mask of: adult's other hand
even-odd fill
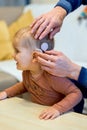
[[[78,65],[74,63],[66,56],[61,52],[52,50],[51,51],[47,51],[44,53],[38,53],[38,58],[37,56],[38,61],[41,65],[41,68],[51,74],[57,76],[63,77],[67,77],[72,78],[77,80],[81,69],[81,66]]]
[[[57,32],[59,32],[63,22],[63,20],[65,17],[67,13],[66,10],[61,7],[58,6],[52,9],[52,10],[47,13],[43,14],[37,18],[35,20],[32,24],[31,27],[31,33],[33,33],[35,38],[36,39],[40,39],[44,38],[47,34],[50,34],[50,39],[52,39]]]

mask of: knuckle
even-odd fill
[[[43,29],[46,27],[42,24],[41,27]]]
[[[57,23],[56,20],[52,19],[51,23],[54,25],[58,24]]]

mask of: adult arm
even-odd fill
[[[78,8],[81,4],[87,4],[87,0],[82,0],[84,1],[80,0],[59,0],[58,2],[52,10],[44,14],[43,14],[37,18],[35,20],[32,24],[31,27],[31,33],[33,33],[35,38],[37,39],[41,39],[45,37],[47,34],[51,34],[49,35],[50,37],[51,40],[57,32],[59,32],[62,26],[63,21],[66,15],[71,12]]]
[[[82,0],[82,4],[85,5],[87,5],[87,0]]]
[[[82,67],[77,81],[80,83],[78,84],[80,84],[86,88],[87,88],[87,68],[83,67]]]
[[[82,0],[59,0],[57,4],[55,5],[58,6],[59,6],[63,8],[67,11],[67,14],[73,11],[79,7],[83,2]]]

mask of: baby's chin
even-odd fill
[[[19,70],[23,70],[25,69],[19,66],[15,67]]]
[[[23,66],[18,64],[17,62],[16,64],[16,68],[19,70],[24,71],[25,70],[29,70],[29,66],[24,66],[23,64]]]
[[[17,67],[18,70],[22,71],[29,70],[29,69],[21,67]]]

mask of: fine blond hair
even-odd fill
[[[14,49],[15,47],[15,46],[21,43],[22,46],[26,48],[28,48],[28,46],[31,50],[40,49],[41,49],[41,44],[43,43],[47,43],[48,45],[48,49],[46,50],[52,50],[54,47],[54,39],[49,39],[49,36],[48,35],[44,38],[42,40],[38,40],[34,38],[34,37],[30,32],[30,27],[26,27],[21,29],[15,34],[13,42]]]

